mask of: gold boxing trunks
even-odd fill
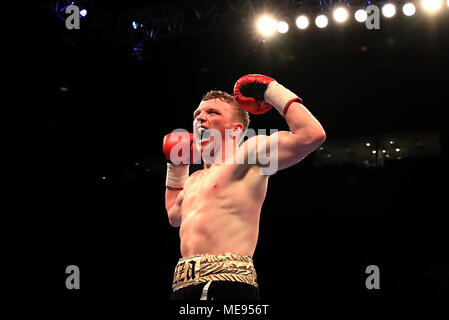
[[[245,255],[230,253],[215,254],[217,255],[206,254],[202,254],[180,259],[175,269],[172,287],[174,291],[195,284],[212,281],[231,281],[249,284],[257,287],[257,277],[252,258]]]

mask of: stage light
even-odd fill
[[[395,150],[396,152],[400,152],[400,148],[396,148]]]
[[[366,144],[367,148],[368,147],[371,145],[368,141]]]
[[[385,17],[389,18],[393,17],[396,13],[396,8],[393,4],[389,3],[382,7],[382,13]]]
[[[83,9],[80,11],[80,15],[83,17],[85,17],[87,14],[87,10],[85,9]]]
[[[277,29],[279,33],[286,33],[289,29],[289,25],[284,21],[279,21],[277,25]]]
[[[299,29],[305,29],[307,28],[309,24],[309,20],[306,16],[302,15],[296,19],[296,24]]]
[[[347,9],[343,8],[344,7],[339,7],[334,10],[333,15],[334,19],[339,23],[341,23],[347,20],[348,16],[348,12]]]
[[[441,0],[422,0],[422,5],[426,11],[430,12],[434,12],[438,10],[441,6]]]
[[[275,20],[270,17],[266,16],[264,16],[258,19],[257,25],[259,32],[264,35],[269,35],[273,34],[276,29],[276,24]]]
[[[137,29],[139,25],[138,24],[137,22],[133,21],[132,24],[133,29]]]
[[[324,15],[320,15],[316,17],[315,22],[316,26],[320,28],[325,28],[328,24],[328,18]]]
[[[361,22],[365,22],[367,18],[367,12],[365,10],[361,9],[360,9],[355,12],[354,16],[356,20],[356,21]]]
[[[416,13],[416,9],[414,5],[415,4],[410,3],[406,3],[402,8],[403,13],[407,16],[411,16],[415,14]]]

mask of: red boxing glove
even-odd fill
[[[268,86],[274,79],[270,77],[262,75],[256,74],[249,74],[242,77],[235,83],[234,90],[234,96],[237,102],[241,108],[248,112],[252,114],[262,114],[267,112],[274,106],[265,101],[264,95]]]
[[[178,165],[187,165],[191,163],[197,162],[201,158],[199,152],[196,147],[194,143],[194,137],[193,133],[183,132],[174,132],[166,135],[163,140],[163,152],[169,162]]]

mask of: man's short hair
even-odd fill
[[[223,91],[217,90],[213,90],[209,91],[203,96],[202,101],[205,101],[213,99],[217,99],[217,98],[234,106],[236,111],[236,116],[240,123],[242,123],[243,127],[242,133],[245,133],[249,126],[250,121],[248,112],[241,108],[237,103],[234,97],[234,96],[231,95]]]

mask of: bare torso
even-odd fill
[[[183,257],[204,253],[216,254],[224,252],[231,252],[246,255],[253,256],[256,247],[258,235],[260,211],[266,195],[268,176],[261,175],[258,166],[247,167],[236,164],[214,164],[211,168],[195,171],[185,183],[182,195],[182,217],[180,229],[181,253]]]

